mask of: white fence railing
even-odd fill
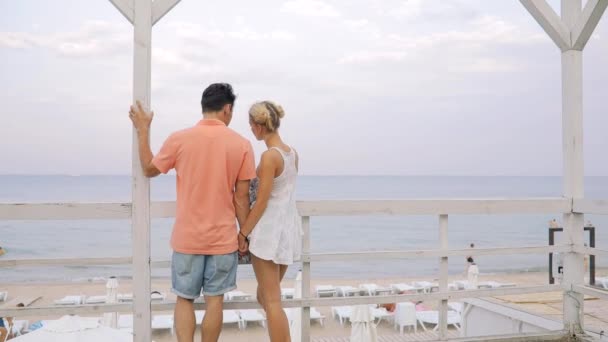
[[[299,307],[303,309],[302,320],[302,341],[310,341],[310,306],[323,306],[392,303],[415,300],[439,300],[440,324],[439,339],[447,339],[447,301],[451,300],[515,294],[526,294],[567,290],[608,299],[608,293],[584,285],[582,281],[566,290],[560,285],[550,285],[458,291],[447,291],[447,265],[450,257],[470,255],[470,249],[450,249],[447,242],[449,215],[476,215],[583,213],[608,214],[608,201],[594,200],[572,200],[564,198],[530,198],[525,199],[435,199],[413,200],[359,200],[303,201],[298,203],[298,208],[303,218],[304,237],[303,244],[302,273],[303,298],[283,301],[284,307]],[[310,289],[311,281],[310,266],[311,262],[368,260],[389,258],[415,259],[424,258],[439,258],[439,292],[396,295],[326,298],[312,298]],[[438,249],[424,250],[404,250],[361,252],[310,253],[310,216],[366,216],[370,215],[432,215],[438,217]],[[132,206],[128,203],[33,203],[21,204],[8,203],[0,205],[0,220],[75,220],[98,219],[130,219]],[[0,308],[0,316],[80,314],[99,314],[105,312],[137,311],[141,309],[131,304],[100,304],[63,307]],[[545,254],[552,253],[572,253],[596,255],[608,255],[608,251],[572,244],[547,246],[519,246],[499,248],[482,248],[474,250],[476,255]],[[71,258],[0,260],[0,267],[60,265],[111,265],[132,263],[132,257],[111,257],[107,258]],[[156,202],[151,204],[151,216],[155,218],[174,217],[175,202]],[[258,303],[253,301],[235,301],[224,304],[226,309],[259,308]],[[155,310],[171,310],[176,303],[169,301],[158,303],[147,303]],[[153,267],[169,267],[169,260],[150,261]],[[204,308],[204,303],[196,303],[197,308]]]

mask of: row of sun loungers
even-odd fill
[[[54,301],[54,305],[70,305],[93,304],[101,304],[106,303],[107,296],[103,295],[88,296],[80,295],[70,295]],[[117,294],[117,302],[127,303],[133,301],[133,294],[128,293],[126,294]],[[166,299],[166,294],[158,292],[153,292],[151,295],[151,300],[156,301],[161,301]]]
[[[399,328],[402,335],[406,326],[417,332],[418,325],[422,327],[425,332],[431,329],[434,331],[438,329],[439,315],[439,311],[431,310],[417,311],[415,304],[408,302],[403,303],[397,303],[395,312],[389,312],[384,308],[379,308],[373,305],[370,305],[372,316],[379,324],[383,319],[387,321],[391,320],[395,328]],[[448,326],[453,325],[456,329],[460,330],[462,303],[451,303],[447,316],[447,322]],[[332,316],[339,321],[341,326],[350,321],[351,314],[354,310],[352,306],[339,306],[337,307],[332,307]]]
[[[381,286],[372,283],[360,284],[359,287],[347,286],[319,285],[315,287],[315,295],[318,297],[339,297],[356,296],[360,295],[367,296],[383,295],[405,293],[412,293],[416,292],[421,293],[428,293],[438,291],[439,287],[437,283],[425,281],[418,281],[410,283],[398,283],[387,286]],[[512,287],[517,285],[512,283],[502,283],[494,281],[484,281],[477,284],[477,288],[491,288]],[[457,281],[452,283],[448,284],[448,289],[452,291],[461,290],[470,288],[468,281]],[[287,298],[284,294],[284,298]]]

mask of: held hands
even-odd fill
[[[149,128],[151,124],[154,114],[151,110],[150,112],[145,111],[140,101],[136,100],[136,105],[131,105],[129,113],[129,117],[133,123],[134,127],[138,130]]]
[[[249,250],[249,243],[248,241],[243,234],[239,233],[238,236],[238,246],[239,254],[242,255],[246,255]]]

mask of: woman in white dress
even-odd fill
[[[259,182],[257,197],[249,214],[239,233],[239,251],[242,253],[251,252],[252,262],[258,284],[257,297],[266,313],[270,338],[272,342],[281,342],[290,341],[289,326],[287,318],[281,304],[281,291],[280,284],[288,266],[300,259],[302,231],[301,220],[296,207],[295,190],[298,167],[298,156],[295,150],[283,142],[278,131],[284,112],[281,106],[269,101],[255,103],[249,110],[249,117],[251,129],[257,140],[263,140],[268,148],[262,155],[257,171]]]

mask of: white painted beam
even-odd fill
[[[608,200],[581,199],[573,199],[573,212],[576,213],[589,214],[608,215]]]
[[[411,259],[464,256],[470,255],[471,249],[446,250],[440,249],[438,250],[387,251],[352,252],[344,253],[303,254],[302,258],[304,262],[341,261],[370,260],[389,259]],[[99,258],[59,258],[37,259],[0,259],[0,267],[43,266],[53,265],[58,266],[85,265],[111,265],[128,264],[132,262],[132,257],[101,257]],[[552,246],[539,246],[475,249],[475,255],[505,255],[528,254],[565,253],[575,251],[578,253],[594,255],[608,255],[608,251],[595,248],[585,247],[580,247],[574,248],[568,245],[554,245]],[[170,268],[171,260],[156,260],[151,262],[151,268]]]
[[[159,20],[163,18],[170,10],[178,4],[180,0],[154,0],[152,7],[152,25],[156,24]]]
[[[0,220],[59,220],[108,219],[129,219],[131,216],[131,205],[128,203],[2,203],[0,206]]]
[[[467,256],[471,254],[471,249],[465,249],[445,250],[437,249],[436,250],[392,251],[354,252],[340,253],[324,253],[304,254],[302,257],[303,261],[317,262],[326,261],[343,261],[366,260],[391,259],[414,259],[444,257]],[[492,248],[475,248],[475,255],[502,255],[533,254],[564,253],[572,252],[572,247],[568,245],[555,245],[553,246],[508,247]]]
[[[608,5],[608,0],[588,0],[583,11],[572,30],[572,48],[575,50],[580,50],[582,51],[592,35]]]
[[[129,22],[133,24],[134,20],[134,0],[109,0],[114,6]]]
[[[471,215],[482,214],[531,214],[564,213],[571,212],[572,205],[570,200],[563,198],[541,198],[503,199],[422,199],[400,200],[342,200],[298,201],[298,211],[305,216],[349,216],[372,215],[430,215],[453,214]],[[0,208],[0,220],[59,220],[82,219],[127,219],[131,217],[131,203],[1,203]],[[176,206],[175,201],[151,202],[150,212],[153,218],[170,218],[175,216]],[[578,200],[579,205],[593,203],[604,203],[595,201]],[[608,203],[604,212],[608,213]]]
[[[85,305],[63,306],[42,306],[40,307],[34,306],[22,308],[12,307],[0,307],[0,317],[16,317],[33,316],[37,317],[48,316],[56,316],[76,314],[100,315],[106,312],[128,312],[132,310],[132,305],[129,303],[115,303],[113,304],[93,304]]]
[[[5,260],[4,258],[0,259],[0,268],[5,267],[41,266],[75,266],[90,265],[88,266],[97,265],[114,265],[129,264],[133,261],[131,257],[109,257],[105,258],[64,258],[42,259],[19,259]]]
[[[579,246],[573,246],[572,250],[577,253],[585,255],[592,255],[604,257],[608,257],[608,250],[601,249],[589,247]]]
[[[577,286],[573,286],[573,290],[584,295],[586,295],[598,298],[604,300],[608,300],[608,291],[595,288],[583,285],[575,285]]]
[[[553,9],[545,0],[519,0],[522,4],[554,42],[562,52],[571,48],[570,31]]]
[[[560,285],[544,285],[540,286],[514,287],[505,288],[427,293],[406,294],[402,295],[370,296],[339,297],[282,300],[282,306],[286,308],[320,306],[324,307],[331,306],[378,304],[384,304],[411,301],[454,300],[459,300],[467,298],[476,298],[551,292],[560,292],[562,289]],[[105,312],[128,312],[132,305],[128,303],[115,304],[82,305],[70,306],[53,306],[18,308],[0,308],[0,316],[4,317],[43,316],[67,314],[99,314]],[[256,300],[249,301],[228,301],[224,303],[224,309],[232,310],[260,308]],[[153,311],[166,311],[173,310],[175,306],[175,301],[165,301],[152,304]],[[204,302],[195,301],[195,309],[206,309]]]
[[[461,215],[494,214],[531,214],[566,213],[571,212],[571,201],[565,198],[538,198],[516,199],[497,198],[495,199],[423,199],[401,200],[327,200],[298,202],[298,209],[301,215],[310,216],[350,216],[373,215],[428,215],[457,214]]]

